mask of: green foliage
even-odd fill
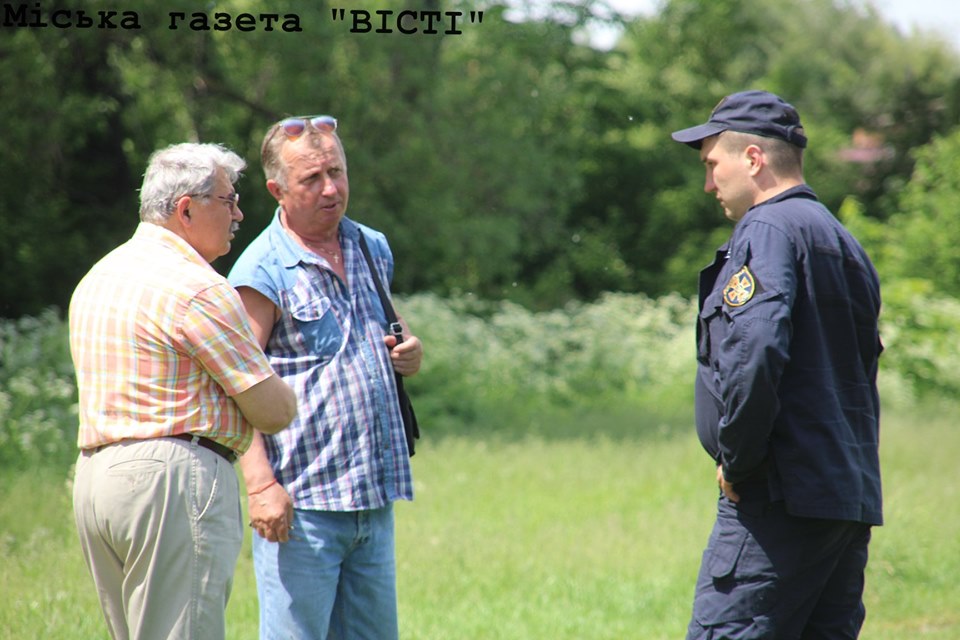
[[[78,265],[88,265],[111,247],[118,228],[129,230],[133,225],[124,226],[112,215],[134,198],[125,157],[120,148],[121,128],[116,121],[121,108],[112,79],[104,72],[106,51],[91,30],[58,31],[56,40],[42,33],[48,31],[0,27],[0,82],[6,88],[0,106],[0,118],[9,123],[0,150],[0,216],[0,271],[7,276],[0,280],[0,317],[17,317],[24,313],[37,313],[51,305],[66,306],[69,295],[79,278]]]
[[[886,348],[881,361],[883,366],[896,372],[909,382],[911,387],[924,396],[956,397],[960,391],[960,372],[957,367],[960,357],[960,344],[956,338],[960,333],[960,300],[935,291],[931,282],[923,280],[898,280],[889,283],[883,290],[884,299],[882,337]]]
[[[142,29],[1,27],[0,78],[7,89],[0,113],[9,124],[0,153],[0,270],[15,275],[0,282],[0,317],[35,314],[52,305],[65,309],[72,288],[92,262],[128,237],[137,222],[136,189],[148,155],[156,148],[184,140],[222,141],[248,160],[247,177],[240,183],[246,219],[230,254],[216,263],[223,272],[269,219],[276,205],[263,187],[257,154],[268,124],[288,114],[326,112],[337,114],[351,163],[351,215],[387,232],[398,260],[395,290],[509,300],[537,310],[561,308],[570,300],[593,300],[607,291],[692,295],[698,270],[725,221],[712,198],[702,193],[702,169],[690,149],[670,141],[669,132],[702,120],[722,95],[748,87],[764,87],[782,93],[799,107],[813,142],[807,154],[807,178],[831,209],[855,196],[869,218],[884,220],[897,211],[897,195],[910,179],[915,149],[960,123],[960,82],[956,55],[937,40],[902,37],[868,8],[829,0],[795,2],[670,0],[654,15],[631,18],[613,51],[600,51],[583,44],[587,26],[618,21],[599,3],[552,1],[528,8],[464,0],[429,0],[423,10],[484,11],[483,23],[460,22],[461,34],[351,33],[351,19],[331,19],[331,3],[274,2],[269,11],[299,16],[303,32],[169,29],[169,2],[143,0],[136,5]],[[848,162],[843,154],[857,129],[880,137],[882,160],[865,164]],[[202,10],[237,14],[264,10],[253,0],[225,0]],[[399,0],[378,0],[364,9],[398,11],[410,8]],[[70,0],[56,7],[79,8],[84,3]]]
[[[77,417],[75,382],[67,337],[66,325],[52,309],[37,317],[25,317],[16,321],[0,320],[0,466],[20,469],[46,465],[65,466],[76,457]]]
[[[886,239],[888,247],[882,266],[885,272],[894,278],[924,279],[937,284],[931,288],[941,295],[960,297],[960,216],[956,215],[960,207],[960,126],[949,135],[937,138],[929,144],[916,150],[917,164],[910,182],[901,195],[899,212],[890,219]]]
[[[674,295],[654,300],[641,295],[607,294],[594,304],[572,303],[562,310],[534,313],[516,304],[480,302],[470,296],[446,300],[428,293],[398,298],[398,307],[426,346],[427,354],[421,373],[408,381],[424,430],[434,438],[449,430],[452,423],[469,424],[488,419],[495,412],[536,414],[557,407],[603,406],[609,403],[655,407],[659,416],[689,415],[693,349],[691,332],[692,302]],[[0,464],[29,467],[46,462],[62,465],[75,457],[77,424],[76,392],[65,324],[52,309],[39,317],[0,322]]]
[[[600,204],[587,210],[586,225],[619,229],[618,254],[629,267],[631,284],[652,296],[673,290],[690,295],[695,289],[695,274],[710,250],[706,240],[727,225],[712,197],[702,194],[703,172],[692,150],[669,140],[670,131],[701,122],[724,94],[750,88],[765,88],[787,97],[801,112],[811,143],[805,155],[806,178],[829,208],[835,211],[848,196],[861,199],[867,216],[883,220],[896,210],[896,195],[909,178],[913,162],[910,150],[927,142],[934,133],[949,131],[960,119],[957,103],[958,78],[956,54],[939,41],[906,40],[868,8],[827,0],[786,3],[770,0],[756,2],[673,0],[664,3],[657,15],[632,21],[602,71],[593,75],[602,135],[588,141],[588,202]],[[855,135],[872,134],[881,146],[872,162],[849,161]]]
[[[510,302],[484,303],[470,298],[442,299],[426,293],[399,299],[398,306],[413,330],[424,341],[426,353],[422,372],[408,381],[418,412],[428,424],[435,416],[453,416],[468,423],[484,419],[501,406],[509,406],[511,412],[526,406],[530,414],[554,406],[572,407],[613,402],[657,407],[662,414],[688,413],[694,352],[692,332],[693,302],[674,295],[655,300],[640,295],[606,294],[593,304],[571,303],[562,309],[534,313]]]
[[[427,437],[439,437],[458,425],[489,422],[494,415],[527,415],[533,432],[551,434],[557,427],[542,417],[556,411],[583,411],[606,406],[631,406],[648,415],[670,420],[691,415],[694,362],[693,322],[696,302],[673,294],[653,299],[640,294],[606,294],[593,303],[570,303],[563,308],[536,313],[514,303],[482,301],[470,295],[447,299],[428,293],[397,297],[397,306],[426,346],[422,372],[407,381]],[[0,464],[27,467],[45,463],[66,464],[75,457],[77,424],[76,393],[65,324],[52,309],[39,316],[0,322]],[[960,378],[954,365],[960,357],[953,338],[960,330],[960,301],[934,293],[926,280],[887,282],[880,330],[887,349],[882,359],[885,405],[904,407],[918,398],[958,395]]]
[[[866,216],[861,202],[851,199],[840,210],[841,221],[856,234],[875,261],[883,286],[882,336],[886,346],[881,365],[900,376],[911,390],[926,397],[932,394],[956,395],[960,390],[960,378],[956,366],[960,353],[956,339],[960,326],[960,228],[956,215],[960,202],[960,128],[948,136],[940,137],[916,151],[917,164],[912,179],[899,198],[900,210],[883,223]]]
[[[845,200],[837,212],[837,217],[843,224],[857,239],[866,251],[880,274],[883,281],[894,276],[886,268],[890,261],[888,254],[892,247],[889,241],[889,226],[880,221],[867,215],[863,203],[856,198],[850,197]]]

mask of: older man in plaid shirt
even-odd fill
[[[78,379],[80,423],[73,507],[85,558],[95,582],[109,631],[114,638],[225,638],[225,609],[243,536],[237,476],[232,462],[249,447],[255,430],[276,434],[296,416],[294,392],[273,371],[254,336],[237,293],[208,263],[229,251],[231,238],[243,217],[233,185],[245,164],[237,155],[215,144],[180,144],[153,154],[141,188],[140,224],[132,238],[100,260],[80,282],[71,301],[69,317],[71,349]]]

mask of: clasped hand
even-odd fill
[[[250,520],[249,525],[258,535],[271,542],[288,542],[292,528],[293,510],[293,504],[289,495],[280,483],[275,483],[258,494],[249,496],[248,506]]]
[[[415,374],[419,371],[421,365],[423,353],[422,342],[415,336],[406,336],[400,344],[396,344],[396,337],[392,335],[388,335],[384,337],[384,341],[390,352],[391,361],[396,372],[404,376],[411,376]]]

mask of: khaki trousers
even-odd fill
[[[110,634],[116,640],[222,640],[225,636],[225,612],[243,536],[238,482],[234,467],[217,454],[188,441],[164,438],[125,442],[81,453],[76,466],[74,489],[74,512],[85,560],[92,575]]]

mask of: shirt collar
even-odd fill
[[[143,239],[158,243],[176,252],[189,261],[214,270],[212,265],[199,254],[196,249],[180,236],[164,227],[153,223],[145,222],[140,222],[135,230],[134,238]]]
[[[301,263],[314,264],[319,263],[319,257],[300,246],[286,230],[280,220],[280,208],[277,206],[269,231],[272,245],[276,248],[280,262],[286,268],[292,268]],[[339,223],[339,230],[340,236],[352,241],[358,237],[359,227],[355,222],[344,216]]]

